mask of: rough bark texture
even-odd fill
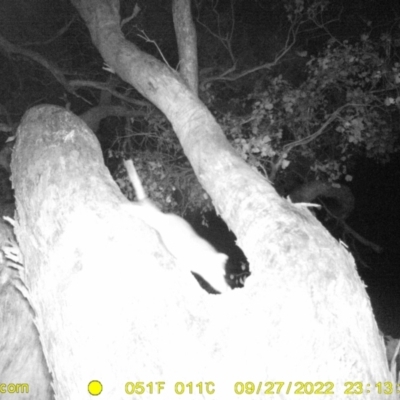
[[[333,382],[337,398],[344,399],[345,381],[358,380],[369,382],[389,380],[382,342],[370,333],[376,328],[369,301],[346,250],[324,231],[308,211],[290,209],[292,218],[305,226],[295,232],[298,242],[285,242],[287,252],[294,259],[282,271],[280,259],[268,271],[268,282],[262,274],[253,278],[252,290],[237,290],[222,296],[211,296],[202,291],[188,271],[177,270],[154,233],[140,222],[140,210],[125,200],[105,168],[97,141],[78,118],[56,107],[37,107],[27,113],[19,130],[12,166],[18,213],[17,235],[25,258],[23,281],[27,289],[26,295],[33,307],[46,358],[54,379],[56,399],[85,399],[88,381],[96,378],[104,383],[103,396],[114,399],[125,398],[125,383],[165,381],[167,385],[160,398],[172,398],[176,382],[214,382],[217,393],[225,398],[241,398],[234,392],[235,382],[282,381]],[[302,256],[312,237],[318,237],[314,254],[306,265],[304,261],[296,264],[295,254]],[[323,267],[318,260],[323,255],[329,264]],[[155,394],[145,393],[141,398],[150,400]],[[252,394],[251,399],[264,398],[265,394]],[[203,398],[199,393],[190,398]],[[278,398],[290,398],[282,393]],[[365,347],[376,351],[364,352]]]
[[[188,380],[188,359],[196,359],[195,334],[187,341],[188,326],[194,324],[193,317],[188,310],[178,313],[179,304],[191,302],[185,298],[194,290],[205,296],[188,270],[179,274],[155,233],[144,226],[136,217],[140,212],[123,197],[104,165],[99,145],[95,137],[77,117],[56,107],[36,107],[26,114],[19,130],[12,166],[18,214],[16,233],[25,258],[25,267],[21,277],[27,289],[26,295],[35,311],[35,322],[40,333],[45,355],[54,379],[54,388],[57,399],[87,399],[87,385],[91,379],[100,379],[104,384],[104,396],[115,399],[125,398],[124,386],[127,381],[153,380],[160,376],[181,376]],[[171,292],[177,295],[172,302],[168,301]]]
[[[8,387],[0,387],[0,399],[23,398],[50,400],[54,398],[50,383],[50,377],[44,357],[37,330],[33,322],[33,311],[26,300],[13,283],[18,280],[17,270],[8,267],[5,258],[1,256],[0,267],[0,384],[12,385],[25,384],[30,386],[15,386],[15,393],[9,393]],[[8,241],[14,241],[12,230],[5,222],[0,221],[0,247],[4,246]]]
[[[180,74],[183,78],[193,93],[197,96],[198,94],[198,68],[197,45],[197,36],[190,9],[192,3],[185,0],[173,0],[172,4],[174,25],[177,39],[179,58],[180,62],[179,67]]]

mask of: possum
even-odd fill
[[[225,268],[228,258],[226,254],[220,253],[210,244],[205,240],[196,234],[193,228],[182,218],[174,214],[168,214],[161,212],[158,208],[147,196],[134,166],[132,160],[124,160],[124,165],[127,171],[129,179],[136,193],[137,203],[141,208],[138,217],[158,232],[166,249],[172,254],[178,263],[190,269],[192,273],[198,274],[217,291],[221,293],[231,290],[225,279]]]

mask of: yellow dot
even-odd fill
[[[94,381],[89,382],[88,386],[88,390],[90,394],[94,396],[98,396],[102,391],[102,387],[103,389],[101,382],[96,380],[92,380]]]

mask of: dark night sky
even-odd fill
[[[348,222],[355,230],[371,241],[383,247],[383,252],[379,255],[359,245],[360,250],[364,250],[361,254],[370,267],[358,266],[359,273],[367,285],[376,316],[381,328],[385,333],[400,337],[400,210],[400,157],[396,156],[390,164],[382,166],[370,161],[362,160],[357,166],[352,187],[356,200],[356,205],[352,216]]]

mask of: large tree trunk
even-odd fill
[[[19,130],[12,166],[18,214],[17,236],[25,257],[24,269],[21,278],[27,289],[25,294],[36,313],[35,321],[40,333],[46,359],[54,379],[54,389],[57,399],[87,399],[87,385],[93,379],[100,379],[104,385],[103,393],[106,398],[123,399],[126,381],[150,381],[160,377],[188,380],[202,364],[190,366],[189,359],[197,360],[196,334],[191,332],[192,340],[188,339],[189,326],[198,324],[190,313],[190,292],[198,290],[200,299],[210,301],[202,292],[188,270],[183,273],[174,268],[171,257],[162,246],[158,236],[137,218],[138,211],[122,195],[104,165],[100,148],[96,138],[78,118],[56,107],[37,107],[26,114]],[[187,303],[188,309],[176,312],[183,303]],[[177,294],[170,302],[171,293]]]
[[[161,398],[172,398],[175,382],[214,382],[216,391],[223,398],[235,398],[235,383],[245,381],[280,381],[333,382],[337,398],[344,399],[345,381],[360,380],[367,382],[389,380],[382,343],[374,333],[376,326],[368,298],[347,251],[331,237],[307,211],[294,209],[286,212],[301,225],[295,232],[287,232],[288,236],[295,234],[298,242],[284,241],[286,252],[276,253],[269,266],[269,282],[259,273],[248,288],[217,296],[207,295],[187,270],[180,270],[163,247],[156,234],[140,221],[140,211],[123,197],[104,165],[99,145],[95,137],[77,117],[56,107],[36,107],[26,114],[19,130],[12,166],[18,213],[17,237],[26,260],[21,278],[27,288],[25,294],[34,309],[46,360],[54,379],[56,399],[85,399],[88,382],[96,378],[104,384],[103,395],[111,399],[123,399],[127,382],[166,381],[166,387]],[[314,256],[302,249],[314,241]],[[155,395],[147,392],[141,398],[151,398]],[[251,398],[264,398],[262,394],[254,394]],[[322,266],[320,256],[328,262]],[[199,393],[190,398],[203,398]],[[263,246],[266,259],[269,251]]]
[[[33,321],[33,312],[27,301],[16,287],[14,282],[18,282],[18,274],[16,269],[7,266],[7,261],[0,253],[0,374],[0,398],[4,399],[19,398],[28,398],[46,400],[53,400],[53,393],[50,384],[50,376],[44,358],[37,330]],[[15,240],[11,227],[4,222],[0,220],[0,248]]]
[[[343,382],[360,381],[366,384],[389,380],[383,346],[363,284],[357,274],[352,256],[300,205],[295,206],[280,198],[269,183],[245,164],[233,151],[213,117],[175,73],[125,40],[120,32],[118,2],[102,0],[74,0],[75,4],[88,25],[94,42],[109,65],[163,111],[171,121],[196,174],[248,257],[252,273],[244,289],[217,296],[206,295],[187,270],[180,270],[163,247],[156,234],[141,221],[135,207],[124,199],[105,168],[97,141],[77,117],[54,107],[36,107],[26,115],[20,128],[12,166],[18,213],[17,237],[25,257],[25,269],[22,278],[27,288],[27,296],[34,310],[47,362],[54,378],[56,399],[85,399],[88,382],[96,378],[104,383],[103,397],[110,399],[126,399],[125,384],[131,381],[166,381],[161,398],[173,398],[175,382],[214,382],[218,398],[242,398],[235,391],[235,382],[284,382],[281,393],[273,398],[292,398],[295,389],[302,389],[291,382],[311,382],[307,390],[312,390],[312,382],[322,381],[321,391],[339,399],[354,398]],[[255,392],[247,398],[264,398],[268,385],[260,385],[261,393]],[[191,399],[203,398],[196,385]],[[147,385],[142,399],[154,397]],[[278,386],[271,387],[277,394]],[[378,390],[373,386],[364,389]]]

